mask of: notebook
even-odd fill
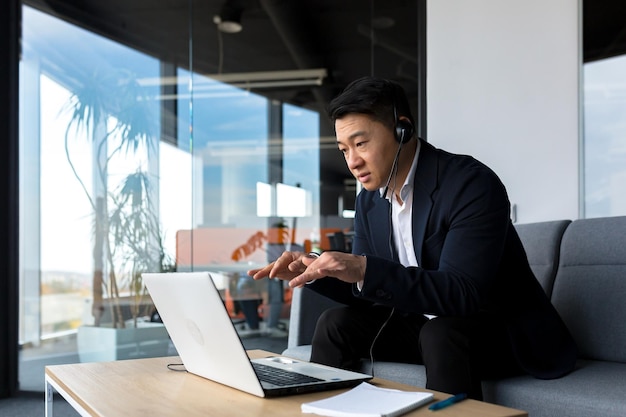
[[[187,371],[205,378],[260,397],[277,396],[355,386],[361,382],[371,379],[370,375],[359,373],[292,359],[281,356],[250,360],[241,341],[209,272],[177,272],[173,273],[143,273],[142,277],[159,314]],[[295,377],[288,378],[288,382],[273,383],[261,380],[262,372],[254,370],[259,367],[269,368],[272,373],[296,373]]]
[[[312,413],[325,416],[338,417],[397,417],[432,401],[434,397],[433,393],[425,392],[400,391],[400,390],[378,387],[364,382],[351,390],[332,397],[302,404],[300,409],[304,413]]]

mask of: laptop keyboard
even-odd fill
[[[299,373],[253,362],[253,367],[260,380],[271,383],[278,386],[296,385],[299,384],[324,381],[324,380]]]

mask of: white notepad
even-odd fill
[[[390,417],[399,416],[432,401],[434,397],[433,393],[423,392],[413,392],[382,388],[364,382],[356,387],[344,393],[324,399],[302,404],[301,409],[303,413],[312,413],[324,416],[339,417]]]

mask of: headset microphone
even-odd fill
[[[403,141],[400,141],[393,161],[387,181],[384,189],[383,198],[386,198],[388,192],[391,179],[395,171],[397,171],[397,164]]]

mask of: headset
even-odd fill
[[[394,102],[394,119],[395,121],[394,132],[396,140],[401,144],[405,144],[410,140],[413,135],[413,131],[414,129],[412,123],[406,120],[399,120],[397,116],[395,104]]]
[[[413,124],[407,120],[400,120],[398,116],[396,102],[396,89],[395,85],[390,82],[389,83],[392,90],[392,103],[393,107],[394,127],[394,134],[396,139],[400,144],[404,144],[408,142],[411,138],[413,136],[414,130]]]
[[[403,144],[407,143],[411,138],[413,136],[414,130],[413,124],[407,120],[400,120],[398,116],[396,102],[396,87],[392,82],[388,81],[387,82],[391,90],[391,94],[393,110],[394,124],[394,136],[398,144],[398,146],[392,165],[384,190],[382,197],[385,198],[389,189],[390,184],[392,177],[397,169],[398,158]]]

